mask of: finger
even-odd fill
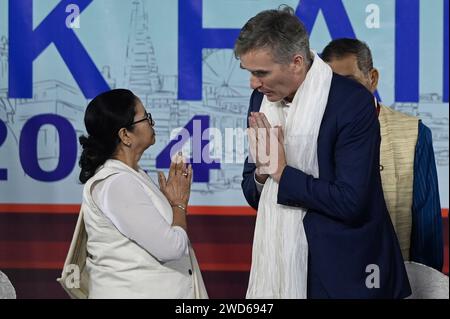
[[[176,156],[174,156],[171,160],[169,171],[169,173],[168,178],[170,179],[174,177],[175,176],[176,164]]]
[[[265,113],[258,112],[260,113],[256,113],[258,129],[258,133],[257,138],[258,142],[258,146],[260,149],[264,149],[268,150],[269,147],[270,135],[271,126],[264,114]]]
[[[247,131],[249,143],[249,149],[252,163],[256,163],[257,145],[256,132],[254,129],[250,128],[246,130]]]
[[[257,141],[257,131],[251,128],[248,128],[247,131],[247,135],[249,140],[249,144],[255,146]]]
[[[188,173],[189,161],[186,157],[183,156],[182,159],[182,172],[184,173]]]
[[[284,134],[283,130],[281,126],[277,126],[278,132],[278,140],[283,146],[284,144]]]
[[[268,145],[269,147],[270,135],[270,130],[265,128],[258,128],[258,131],[256,137],[257,145],[257,149],[261,149],[262,150],[267,149]]]
[[[260,116],[264,125],[268,130],[269,128],[270,130],[271,126],[267,118],[264,113],[260,113]]]
[[[187,177],[189,181],[189,185],[190,184],[192,183],[193,173],[192,165],[189,164],[188,167],[188,175]]]
[[[263,113],[258,112],[256,114],[255,112],[255,117],[258,128],[264,128],[266,127],[262,119],[261,114]]]
[[[158,180],[160,188],[161,189],[165,189],[166,187],[166,179],[163,172],[158,172]]]
[[[254,116],[250,116],[252,117],[249,117],[249,126],[255,130],[257,130],[258,126],[257,125],[256,118]]]
[[[185,173],[189,174],[189,170],[191,169],[192,171],[192,167],[191,164],[187,163],[185,165]]]
[[[176,165],[176,175],[181,175],[183,173],[184,163],[183,159],[182,152],[179,152],[178,155]]]
[[[251,136],[253,139],[255,145],[257,144],[258,138],[258,133],[259,129],[256,123],[256,121],[255,117],[251,117],[250,116],[249,121],[250,126],[248,131],[246,132],[249,134],[249,138]]]
[[[188,170],[189,164],[188,164],[184,162],[183,163],[181,171],[181,175],[185,177],[188,177]]]
[[[189,188],[188,186],[187,195],[187,200],[186,204],[188,203],[190,196],[191,189],[193,177],[193,170],[191,165],[189,165],[188,170],[188,177],[187,175],[188,182]]]

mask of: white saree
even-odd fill
[[[264,186],[260,198],[254,237],[250,278],[247,293],[247,298],[262,298],[266,299],[287,298],[294,298],[299,299],[307,297],[308,245],[303,224],[303,219],[307,211],[305,208],[291,207],[277,204],[278,183],[269,177]],[[280,102],[271,102],[264,97],[260,111],[265,114],[272,127],[278,125],[282,126],[285,138],[285,149],[287,164],[292,167],[318,178],[319,174],[317,155],[317,143],[320,127],[327,102],[331,84],[332,70],[318,55],[314,53],[314,61],[304,81],[298,89],[286,115]]]
[[[144,248],[149,245],[143,242],[139,243],[135,240],[135,233],[130,233],[133,237],[123,234],[99,207],[95,202],[92,195],[94,185],[117,174],[125,174],[131,177],[133,182],[143,190],[145,196],[140,197],[128,198],[128,202],[138,202],[138,206],[151,207],[147,203],[151,202],[157,209],[152,213],[159,214],[171,226],[173,219],[172,212],[169,202],[158,187],[142,169],[136,171],[119,161],[110,159],[105,162],[89,180],[84,186],[83,195],[83,203],[70,247],[61,276],[58,280],[71,298],[118,299],[207,299],[208,296],[194,251],[189,242],[187,253],[177,259],[161,261],[154,256],[153,252]],[[136,211],[131,204],[127,204],[130,223],[138,223],[132,220],[135,216]]]

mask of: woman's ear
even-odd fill
[[[130,137],[126,128],[121,128],[118,133],[118,136],[122,143],[128,146],[131,146],[131,137]]]

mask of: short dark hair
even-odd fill
[[[83,149],[79,162],[81,169],[79,177],[80,182],[84,184],[90,178],[94,175],[98,167],[104,164],[106,160],[112,157],[115,152],[120,141],[118,133],[121,128],[126,128],[131,131],[134,129],[132,125],[136,111],[135,110],[138,98],[129,90],[121,89],[115,89],[101,94],[94,98],[87,106],[85,113],[84,121],[88,136],[80,136],[79,141]]]
[[[373,69],[373,61],[371,51],[367,44],[361,41],[356,39],[346,38],[341,38],[332,41],[325,47],[321,55],[321,57],[325,62],[329,62],[334,59],[339,59],[344,58],[350,55],[355,55],[357,59],[358,68],[364,73],[366,74]]]
[[[267,10],[259,13],[248,21],[241,30],[238,38],[235,44],[234,52],[237,59],[241,56],[255,49],[270,49],[274,59],[278,63],[285,64],[289,63],[295,54],[300,54],[304,57],[307,64],[310,64],[312,59],[310,51],[308,34],[306,29],[302,22],[295,16],[294,10],[290,7],[283,5],[277,10]]]

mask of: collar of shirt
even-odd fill
[[[379,103],[376,98],[377,97],[374,97],[375,105],[377,112],[377,116],[379,116],[380,112],[380,108],[381,108]]]
[[[283,99],[280,101],[281,106],[286,107],[290,107],[292,104],[292,102],[288,102],[287,100]]]

